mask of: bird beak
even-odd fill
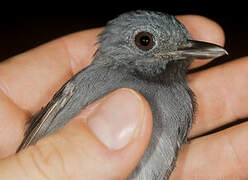
[[[185,43],[175,51],[173,52],[169,52],[169,55],[173,57],[173,59],[186,59],[190,58],[197,59],[201,59],[216,58],[224,55],[228,55],[228,52],[222,47],[218,45],[206,42],[199,41],[193,40],[187,40],[187,42]]]

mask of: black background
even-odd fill
[[[229,53],[229,56],[220,59],[211,64],[214,65],[240,57],[248,55],[247,47],[246,43],[248,39],[247,37],[248,27],[248,16],[242,8],[241,10],[242,4],[237,7],[225,8],[222,6],[214,10],[210,9],[211,6],[204,7],[204,2],[198,2],[200,3],[198,7],[184,6],[177,7],[175,3],[170,6],[159,8],[108,8],[92,9],[91,7],[78,10],[78,8],[74,11],[80,13],[80,15],[60,16],[9,16],[9,14],[5,14],[0,17],[0,60],[3,60],[7,58],[23,52],[49,41],[67,34],[86,29],[95,27],[104,26],[107,21],[114,18],[119,14],[128,11],[139,9],[143,9],[161,11],[174,15],[187,14],[195,14],[202,15],[214,20],[223,27],[226,37],[226,44],[225,46]],[[248,5],[244,4],[245,8]]]

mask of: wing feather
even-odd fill
[[[69,100],[73,94],[75,87],[75,86],[72,81],[68,81],[65,85],[63,85],[61,89],[54,95],[51,101],[28,121],[25,128],[26,128],[25,135],[24,133],[24,138],[20,146],[18,147],[17,152],[34,143],[33,142],[33,141],[37,134],[41,131],[46,131],[46,129],[50,126],[48,126],[52,121],[54,118],[58,113],[66,104]]]

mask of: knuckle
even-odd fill
[[[39,179],[50,179],[46,172],[39,161],[37,157],[36,148],[32,147],[28,148],[26,151],[18,153],[14,156],[16,163],[18,167],[22,173],[21,176],[25,179],[34,179],[32,178]]]
[[[31,156],[34,168],[38,170],[39,174],[41,174],[44,178],[45,179],[69,179],[68,176],[65,166],[65,162],[63,154],[59,148],[53,142],[47,141],[46,140],[46,145],[41,144],[39,143],[33,146],[33,149],[31,153]]]

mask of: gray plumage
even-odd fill
[[[22,149],[31,144],[35,144],[39,139],[54,132],[63,126],[71,119],[77,115],[85,107],[108,93],[120,88],[131,88],[136,90],[142,94],[147,100],[151,107],[154,121],[151,139],[148,147],[142,158],[136,168],[127,179],[134,179],[147,180],[168,179],[174,167],[178,151],[183,144],[187,142],[187,136],[191,127],[194,115],[195,107],[195,100],[193,92],[187,85],[186,75],[187,69],[194,58],[201,58],[201,59],[220,56],[226,53],[224,49],[216,45],[192,40],[190,35],[184,26],[172,16],[157,12],[138,11],[123,14],[108,23],[105,29],[99,36],[99,48],[95,54],[92,64],[71,78],[55,95],[48,105],[35,115],[31,120],[28,127],[23,141],[17,151]]]

